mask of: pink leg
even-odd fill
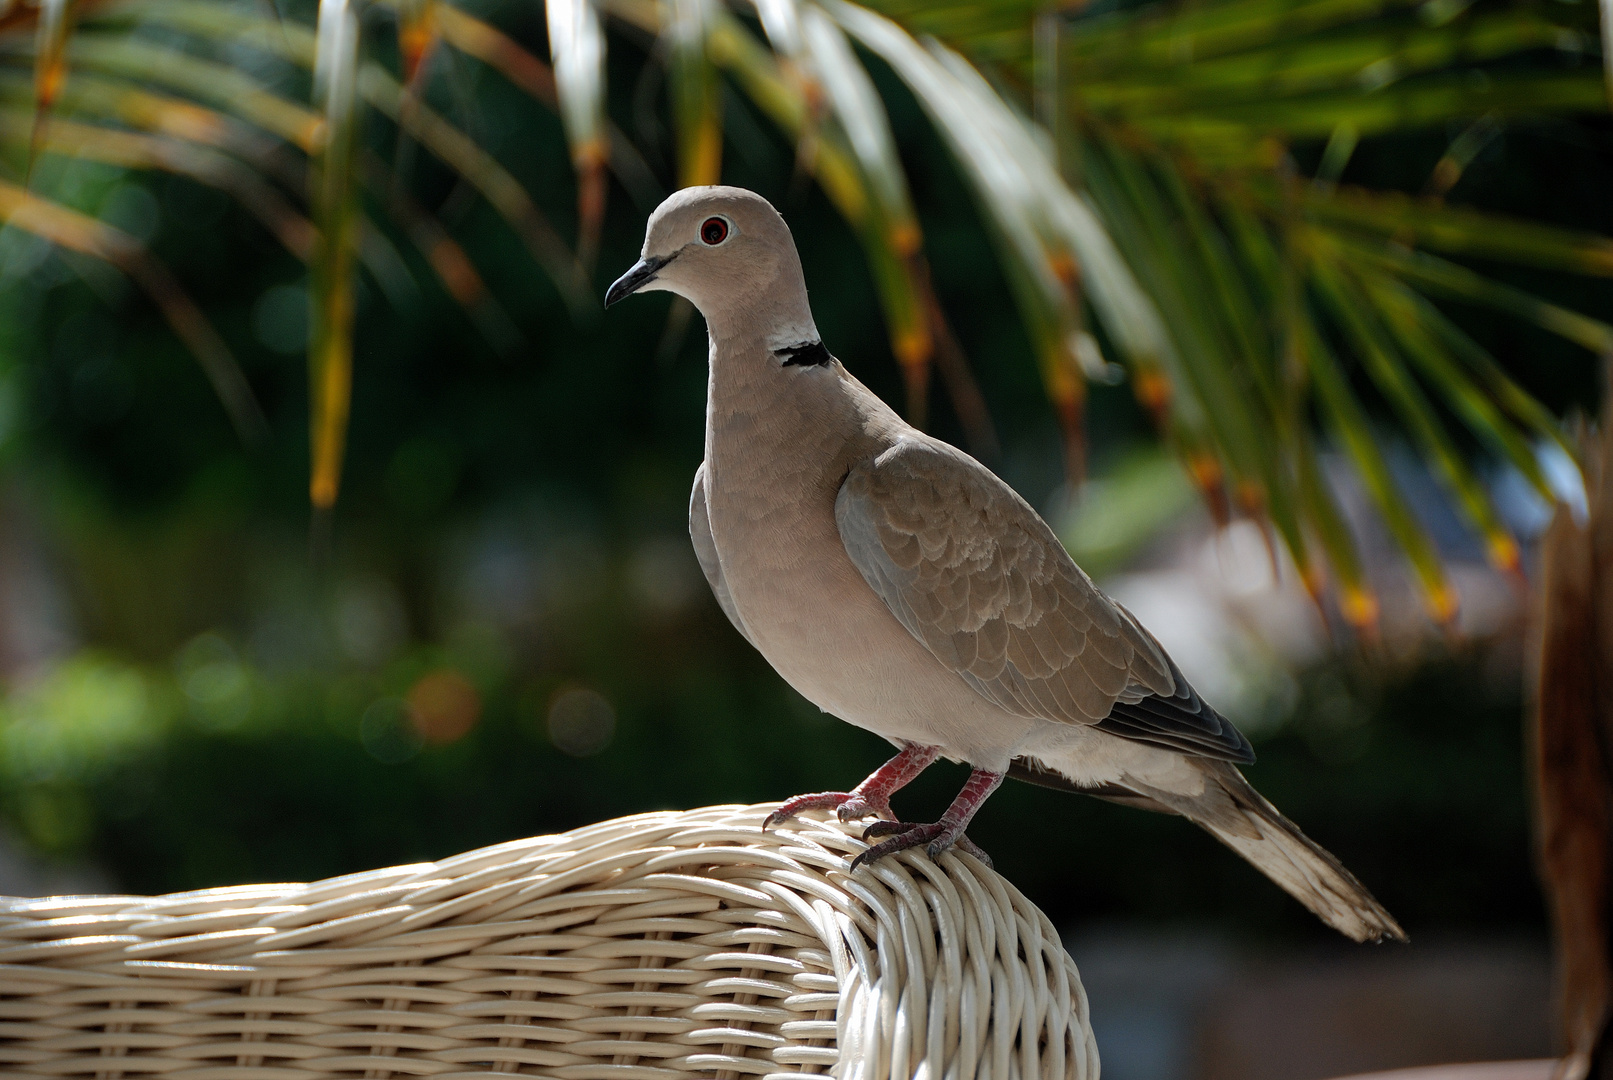
[[[914,824],[886,820],[873,822],[864,832],[864,840],[877,836],[888,836],[892,838],[869,847],[853,861],[851,869],[855,871],[861,865],[900,851],[927,844],[928,853],[933,859],[954,845],[991,865],[990,858],[964,835],[967,825],[986,799],[1003,782],[1004,774],[975,768],[960,793],[938,822],[931,824]]]
[[[851,792],[827,792],[797,796],[786,801],[765,819],[762,827],[764,831],[772,825],[794,817],[806,810],[836,808],[839,820],[844,821],[872,815],[888,818],[895,818],[888,803],[891,796],[915,778],[939,756],[939,748],[908,744],[897,755],[873,773]]]

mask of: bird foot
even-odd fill
[[[933,860],[953,846],[977,858],[989,868],[993,865],[989,855],[965,836],[963,826],[942,821],[929,824],[919,824],[885,820],[872,822],[863,832],[865,842],[875,837],[887,836],[891,838],[869,847],[852,861],[851,870],[900,851],[927,845],[927,852]]]
[[[799,796],[786,800],[763,821],[762,828],[764,832],[772,826],[795,817],[807,810],[835,809],[838,819],[843,822],[873,816],[889,818],[894,816],[888,804],[873,802],[854,792],[825,792]]]

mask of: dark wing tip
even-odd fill
[[[1117,701],[1108,716],[1096,725],[1097,729],[1113,735],[1178,751],[1189,755],[1247,765],[1256,760],[1252,746],[1240,731],[1199,697],[1172,664],[1178,690],[1170,697],[1150,694],[1133,703]]]

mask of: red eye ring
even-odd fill
[[[700,237],[703,243],[709,246],[717,246],[726,240],[729,234],[729,226],[726,220],[720,217],[713,216],[703,222],[700,229]]]

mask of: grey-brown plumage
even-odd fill
[[[890,837],[866,851],[861,861],[922,844],[934,854],[961,843],[968,820],[1006,774],[1184,816],[1212,832],[1330,924],[1360,941],[1405,935],[1351,874],[1255,793],[1235,767],[1254,758],[1245,738],[1196,694],[1152,635],[1090,582],[1032,507],[970,456],[907,425],[835,361],[817,333],[789,229],[765,199],[735,188],[696,188],[674,194],[651,216],[642,261],[611,288],[607,303],[643,289],[666,289],[690,298],[705,316],[711,336],[706,451],[690,500],[690,536],[714,595],[735,626],[805,698],[901,747],[899,755],[852,792],[823,793],[787,800],[775,817],[832,806],[843,816],[889,816],[889,796],[940,755],[970,763],[975,772],[946,815],[931,825],[875,821],[868,834]]]
[[[1000,479],[958,450],[942,443],[905,441],[849,472],[836,499],[836,520],[848,553],[868,584],[912,634],[979,693],[1011,712],[1069,723],[1096,724],[1100,730],[1206,756],[1249,763],[1254,754],[1240,732],[1203,703],[1158,644],[1125,609],[1102,594],[1074,562],[1039,515]]]

